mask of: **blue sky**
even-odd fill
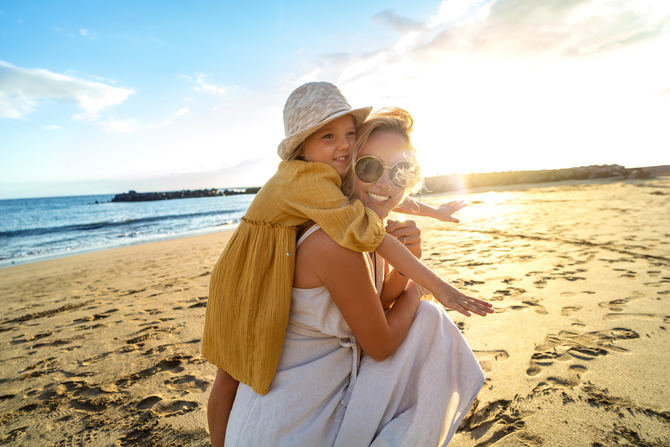
[[[278,161],[275,148],[284,135],[280,112],[290,91],[305,81],[326,80],[336,83],[354,106],[403,106],[415,116],[414,141],[426,174],[548,168],[611,163],[638,166],[670,163],[670,137],[666,129],[670,108],[670,8],[670,3],[653,0],[464,0],[397,2],[338,2],[337,6],[318,2],[92,2],[0,1],[0,198],[233,186],[260,185],[273,173]]]

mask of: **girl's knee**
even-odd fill
[[[425,300],[421,300],[417,309],[415,316],[415,321],[417,318],[426,319],[441,319],[446,312],[443,307],[431,301]]]

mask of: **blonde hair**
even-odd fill
[[[353,160],[358,159],[358,154],[369,138],[374,133],[380,131],[392,132],[397,134],[404,138],[407,142],[410,153],[406,156],[407,160],[415,166],[415,170],[408,180],[405,191],[405,195],[421,190],[422,182],[420,167],[415,155],[416,151],[411,142],[410,134],[413,128],[413,120],[409,112],[401,108],[394,107],[392,108],[384,108],[371,114],[357,129],[357,138],[353,153]],[[346,192],[350,193],[353,188],[353,177],[350,172],[344,182]]]
[[[304,146],[304,140],[294,148],[286,158],[287,161],[289,161],[297,159],[303,160]]]

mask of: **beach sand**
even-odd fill
[[[496,314],[469,318],[449,312],[462,330],[486,373],[486,383],[450,446],[551,446],[670,445],[670,177],[647,180],[529,185],[461,195],[427,196],[424,200],[436,204],[456,196],[472,202],[458,214],[463,223],[449,224],[417,218],[423,232],[424,262],[467,293],[492,301]],[[208,445],[206,402],[216,370],[199,355],[210,271],[230,235],[229,231],[85,254],[0,269],[0,344],[0,445]]]

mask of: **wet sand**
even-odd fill
[[[424,200],[436,203],[458,196],[472,203],[459,213],[461,224],[447,224],[421,218],[425,262],[464,291],[494,302],[495,315],[468,318],[449,312],[464,332],[488,379],[450,446],[591,446],[628,445],[660,446],[670,444],[670,262],[670,177],[646,180],[529,185],[472,194],[428,196]],[[121,248],[0,269],[0,344],[0,445],[208,445],[206,402],[215,371],[199,354],[210,271],[230,234],[223,232]]]

